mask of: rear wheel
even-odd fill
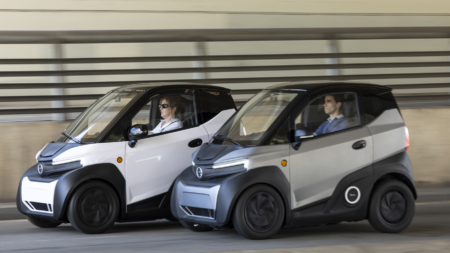
[[[401,182],[396,180],[384,181],[376,188],[371,200],[368,219],[373,228],[381,232],[388,233],[397,233],[402,231],[408,227],[414,217],[415,209],[414,197],[408,186]]]
[[[270,237],[277,233],[283,224],[285,213],[284,204],[280,195],[271,187],[263,185],[258,185],[250,188],[243,193],[239,198],[234,209],[232,221],[235,228],[239,234],[249,239],[265,239]]]
[[[102,233],[111,228],[118,217],[119,211],[119,200],[114,190],[108,184],[98,181],[92,181],[84,184],[76,190],[71,199],[68,209],[68,218],[74,228],[82,232],[90,234]]]
[[[192,231],[197,232],[203,232],[212,231],[214,228],[210,226],[202,224],[200,224],[179,220],[182,225],[186,228]]]
[[[38,227],[43,228],[51,228],[59,226],[62,223],[60,222],[52,221],[52,220],[40,217],[30,216],[26,216],[27,220],[32,224]]]

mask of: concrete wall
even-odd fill
[[[419,187],[426,186],[435,186],[450,185],[450,128],[447,126],[450,121],[450,108],[434,108],[432,109],[406,109],[402,110],[403,117],[410,132],[410,141],[411,146],[408,152],[412,161],[413,165],[415,180]],[[70,122],[63,122],[59,123],[36,123],[0,124],[0,139],[2,144],[0,147],[0,202],[7,202],[15,200],[17,189],[21,175],[31,166],[35,164],[35,154],[47,143],[55,139],[59,135]]]

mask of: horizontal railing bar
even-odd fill
[[[115,87],[139,83],[143,83],[156,82],[154,81],[150,81],[146,80],[142,81],[137,80],[135,81],[123,81],[101,82],[83,82],[61,83],[14,83],[0,84],[0,89],[31,89],[52,88],[84,88],[111,87]],[[192,79],[191,82],[196,80]]]
[[[154,81],[150,80],[140,81],[126,81],[104,82],[84,82],[62,83],[18,83],[0,84],[0,89],[29,89],[52,88],[77,88],[110,87],[115,87],[138,83],[161,82],[174,82],[177,80],[171,80],[167,81],[163,80]],[[450,83],[422,83],[418,84],[397,84],[385,85],[394,89],[410,89],[433,88],[450,88]],[[196,83],[200,83],[198,79],[191,79],[187,80],[182,80],[186,82]],[[254,82],[255,81],[249,80],[241,80],[242,83]],[[272,81],[269,82],[284,81],[282,80],[278,80]],[[294,78],[289,81],[295,80]],[[216,84],[214,83],[207,83],[210,84]],[[240,92],[240,90],[235,90],[238,91]],[[234,83],[238,83],[238,81]]]
[[[0,84],[0,89],[21,89],[44,88],[69,88],[92,87],[114,87],[139,83],[185,83],[208,84],[217,84],[246,83],[261,82],[259,83],[274,82],[310,81],[342,81],[380,79],[397,79],[420,78],[427,78],[450,77],[450,72],[431,72],[429,73],[409,73],[387,74],[369,74],[359,75],[321,76],[301,76],[279,77],[234,78],[195,79],[183,79],[161,80],[146,80],[124,81],[100,82],[89,82],[67,83],[20,83]],[[417,87],[415,88],[428,88],[426,87]]]
[[[294,59],[341,58],[354,58],[391,57],[415,57],[438,56],[450,56],[450,51],[419,51],[417,52],[366,52],[344,53],[327,53],[305,54],[273,54],[251,55],[225,55],[203,56],[171,56],[149,57],[114,57],[92,58],[79,58],[39,59],[34,59],[30,58],[26,59],[0,59],[0,64],[71,64],[94,63],[122,63],[145,62],[162,62],[185,61],[214,61],[237,60],[261,60]]]
[[[43,108],[23,109],[1,109],[0,111],[0,115],[9,115],[28,114],[37,114],[58,113],[69,113],[78,112],[82,112],[88,107],[67,107],[63,108]]]
[[[0,77],[12,77],[35,76],[78,76],[101,75],[120,75],[143,74],[157,74],[180,73],[194,73],[205,72],[209,73],[228,72],[266,71],[277,71],[300,70],[313,70],[336,69],[350,69],[373,68],[397,68],[406,67],[410,68],[419,67],[445,67],[450,66],[450,62],[396,62],[394,63],[365,63],[343,64],[325,64],[303,65],[285,65],[263,66],[251,66],[229,67],[218,67],[196,68],[174,68],[140,69],[119,69],[97,70],[75,70],[53,71],[0,71]]]
[[[423,83],[419,84],[399,84],[383,85],[397,90],[400,89],[416,89],[421,88],[419,89],[428,88],[426,89],[433,88],[450,88],[450,83]],[[241,95],[254,94],[262,90],[263,89],[241,89],[237,90],[232,90],[232,94],[235,95]]]
[[[16,102],[35,101],[56,101],[77,100],[93,100],[97,99],[102,96],[104,95],[102,94],[94,94],[92,95],[58,95],[36,96],[4,96],[0,97],[0,102]]]
[[[421,83],[417,84],[396,84],[384,85],[388,87],[389,87],[393,89],[413,89],[432,88],[450,88],[450,83]]]
[[[44,96],[16,96],[0,97],[0,102],[13,102],[36,101],[56,101],[79,100],[92,100],[97,99],[104,94],[94,94],[92,95],[66,95]],[[443,99],[450,99],[450,93],[417,93],[415,94],[394,94],[394,95],[398,101],[423,100],[437,99],[435,100]],[[263,89],[247,89],[245,90],[232,90],[232,95],[239,95],[246,94],[250,95],[255,94]],[[234,101],[245,101],[238,99]]]
[[[450,38],[450,27],[359,27],[357,28],[274,28],[252,29],[185,29],[163,30],[132,30],[84,31],[0,31],[0,43],[5,44],[37,44],[60,43],[115,43],[158,42],[183,42],[206,41],[268,41],[291,40],[327,40],[334,39],[338,40],[373,39],[412,39],[435,38]]]

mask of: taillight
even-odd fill
[[[406,142],[406,150],[408,149],[410,145],[409,136],[409,131],[407,127],[405,127]]]

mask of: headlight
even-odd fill
[[[53,165],[41,163],[38,163],[37,170],[40,175],[40,176],[44,177],[56,174],[64,173],[71,170],[77,169],[82,167],[82,165],[79,160],[74,162],[65,163],[63,164]]]
[[[243,165],[245,169],[248,169],[248,164],[249,160],[247,159],[240,159],[236,160],[230,160],[225,162],[217,163],[213,164],[213,167],[211,168],[216,169],[230,167],[234,166]]]

